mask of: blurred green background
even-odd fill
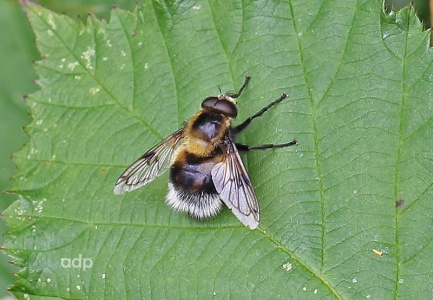
[[[32,61],[40,59],[34,43],[34,36],[18,1],[0,0],[0,55],[1,59],[0,78],[0,138],[1,142],[0,153],[0,190],[4,192],[11,184],[10,178],[14,175],[16,169],[11,159],[12,154],[20,149],[29,139],[24,132],[23,127],[31,121],[29,110],[26,106],[23,96],[31,93],[39,89],[33,81],[37,78],[32,66]],[[60,13],[65,13],[74,18],[79,14],[84,20],[89,12],[108,20],[112,4],[125,9],[133,9],[136,4],[143,1],[129,0],[47,0],[45,1],[35,1],[46,7]],[[9,296],[6,288],[12,284],[14,279],[12,274],[19,269],[9,263],[10,259],[2,253],[0,257],[0,299]],[[415,1],[415,6],[426,28],[430,28],[428,0]],[[18,197],[16,195],[0,194],[0,211],[2,211]],[[408,5],[410,1],[396,0],[387,2],[387,9],[393,8],[398,9]],[[6,239],[3,235],[7,230],[7,226],[0,219],[0,245],[3,245]]]

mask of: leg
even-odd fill
[[[284,99],[288,97],[287,94],[283,93],[283,94],[281,97],[274,101],[269,104],[254,115],[245,120],[244,122],[237,126],[233,128],[233,133],[235,133],[235,134],[241,131],[247,127],[251,122],[254,119],[261,116],[265,112],[270,108],[275,105],[282,101]]]
[[[243,84],[238,92],[234,94],[229,94],[227,95],[233,98],[238,98],[241,94],[249,82],[251,78],[250,76],[246,76]]]
[[[287,143],[279,144],[267,144],[255,146],[250,146],[236,143],[236,146],[239,151],[247,151],[245,152],[252,150],[260,150],[274,148],[281,148],[290,146],[295,145],[297,145],[297,141],[295,140],[292,141]]]

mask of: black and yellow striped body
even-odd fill
[[[215,215],[220,211],[222,204],[214,185],[211,174],[212,168],[223,160],[223,141],[230,127],[231,118],[205,109],[202,109],[186,123],[185,128],[184,141],[174,153],[170,169],[169,182],[169,192],[167,196],[167,200],[168,204],[176,209],[187,212],[191,216],[201,219]]]

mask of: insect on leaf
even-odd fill
[[[131,12],[115,8],[107,22],[90,15],[85,22],[52,12],[32,3],[24,4],[42,59],[35,63],[40,90],[27,98],[33,120],[26,128],[31,141],[13,157],[18,169],[12,190],[18,199],[2,214],[10,229],[4,249],[22,269],[10,291],[20,299],[43,297],[70,299],[230,298],[235,299],[387,299],[430,298],[433,273],[433,247],[430,230],[433,211],[432,191],[433,165],[433,107],[431,103],[433,61],[428,32],[424,32],[412,6],[386,15],[379,0],[361,1],[239,1],[219,3],[190,1],[172,2],[151,1]],[[260,225],[255,231],[245,228],[227,208],[211,220],[200,222],[172,210],[163,202],[167,191],[167,175],[163,175],[141,189],[121,196],[113,195],[113,183],[130,163],[177,129],[195,112],[206,97],[235,91],[247,73],[254,79],[238,100],[239,113],[236,122],[240,122],[286,92],[289,97],[257,119],[239,137],[239,142],[250,145],[287,142],[295,138],[300,144],[294,148],[254,151],[242,156],[261,206]],[[396,207],[398,199],[404,199],[404,206]]]

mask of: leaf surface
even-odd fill
[[[19,170],[13,190],[21,197],[3,214],[11,229],[5,249],[23,269],[13,289],[15,295],[24,299],[26,295],[57,298],[92,299],[206,298],[309,299],[359,299],[426,298],[431,294],[432,260],[432,210],[433,112],[431,103],[432,55],[427,32],[423,32],[412,7],[385,15],[379,1],[244,2],[199,4],[187,1],[168,4],[153,0],[131,13],[115,8],[108,23],[90,16],[85,24],[51,12],[33,4],[25,5],[43,59],[35,65],[41,89],[28,98],[34,121],[26,129],[32,141],[14,158]],[[227,210],[212,220],[200,223],[173,211],[164,203],[167,175],[163,176],[144,188],[120,197],[113,194],[113,185],[120,173],[138,157],[164,137],[173,132],[200,107],[201,100],[208,96],[237,90],[248,73],[253,79],[239,100],[239,122],[253,114],[286,91],[290,97],[252,124],[238,140],[251,145],[298,140],[298,147],[252,152],[244,157],[261,205],[261,223],[257,230],[249,231]],[[379,257],[373,249],[384,253]]]

